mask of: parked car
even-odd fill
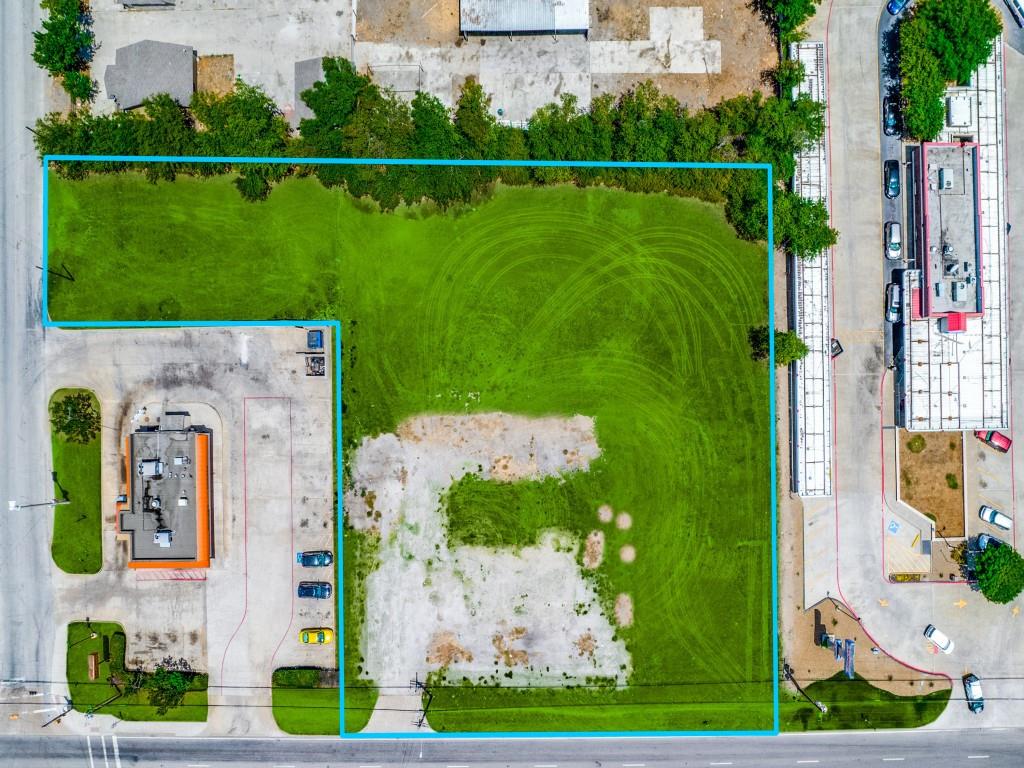
[[[891,221],[886,223],[884,228],[885,244],[885,254],[887,258],[894,260],[900,260],[902,256],[901,224],[898,222]]]
[[[886,198],[893,199],[900,195],[900,172],[898,160],[887,160],[884,164],[884,170],[883,179]]]
[[[964,676],[963,681],[965,691],[965,695],[969,709],[973,713],[977,713],[983,711],[984,707],[984,702],[981,681],[975,674],[969,674]]]
[[[886,289],[886,320],[890,323],[895,323],[899,321],[901,314],[901,286],[895,283],[889,283]]]
[[[334,633],[331,628],[307,628],[300,630],[299,635],[300,642],[304,644],[328,644],[332,642],[334,638]]]
[[[954,644],[952,640],[940,630],[930,623],[924,630],[924,636],[930,640],[941,652],[948,654],[954,650]]]
[[[889,136],[893,136],[899,133],[899,116],[898,105],[894,98],[886,96],[883,100],[883,129],[885,134]]]
[[[321,567],[330,566],[333,562],[333,555],[330,551],[324,550],[318,550],[316,551],[305,551],[296,554],[296,562],[305,567]]]
[[[909,0],[889,0],[889,1],[886,7],[889,13],[894,16],[899,15],[906,7],[909,3]]]
[[[974,436],[994,449],[1004,453],[1008,451],[1012,444],[1012,440],[1004,434],[994,430],[975,430]]]
[[[984,551],[989,547],[995,548],[1003,545],[1004,542],[997,538],[987,533],[982,533],[977,538],[977,542],[976,546],[978,551]]]
[[[1012,520],[1006,515],[993,507],[989,505],[982,505],[979,511],[979,518],[992,525],[1007,531],[1012,530]]]
[[[327,582],[307,581],[303,581],[299,583],[297,593],[300,598],[326,599],[331,597],[332,591],[331,585]]]

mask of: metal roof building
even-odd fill
[[[104,86],[108,97],[115,100],[120,109],[127,110],[140,106],[144,100],[158,94],[165,93],[184,106],[189,104],[195,91],[196,58],[194,49],[188,46],[149,40],[145,40],[117,49],[115,56],[115,63],[107,67],[104,76]]]
[[[794,490],[802,497],[828,496],[832,495],[832,389],[830,263],[831,253],[825,250],[809,260],[793,259],[791,274],[793,303],[791,308],[793,328],[810,349],[806,357],[791,366],[792,435],[792,470]],[[828,202],[828,148],[824,134],[823,139],[797,153],[794,191],[805,199]],[[807,94],[815,101],[826,103],[826,66],[823,42],[802,42],[791,44],[790,56],[804,65],[805,79],[793,90],[798,94]]]
[[[460,0],[460,30],[462,34],[527,34],[548,33],[587,34],[590,22],[589,0]]]

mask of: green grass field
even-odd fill
[[[780,730],[787,731],[850,729],[911,728],[925,725],[935,720],[944,710],[950,698],[951,689],[940,690],[926,695],[900,696],[878,689],[858,676],[853,680],[848,680],[841,671],[830,679],[812,684],[806,690],[811,698],[827,705],[829,711],[823,715],[805,699],[794,694],[782,695],[780,703]]]
[[[102,568],[101,505],[100,490],[100,459],[101,441],[98,436],[85,445],[67,441],[63,436],[51,430],[51,443],[53,467],[59,486],[55,483],[55,498],[62,498],[61,488],[67,492],[70,503],[54,507],[54,523],[51,553],[55,563],[66,573],[95,574]],[[89,390],[61,389],[52,394],[50,402],[58,401],[71,394],[86,391],[92,397],[97,413],[100,407]]]
[[[67,676],[70,696],[77,711],[111,715],[123,720],[144,721],[205,721],[207,717],[207,674],[196,675],[191,689],[187,691],[181,704],[162,713],[150,702],[148,690],[144,687],[138,692],[117,696],[119,689],[126,689],[132,678],[131,671],[125,669],[125,635],[121,624],[107,622],[76,622],[68,625],[67,652]],[[88,656],[97,652],[100,661],[97,679],[90,681],[88,675]],[[117,677],[117,688],[107,680],[112,676]],[[90,638],[94,632],[98,637]]]
[[[344,450],[416,413],[502,411],[531,415],[584,414],[595,418],[602,455],[589,472],[559,486],[458,484],[465,503],[452,509],[450,535],[462,540],[491,535],[493,544],[521,544],[549,525],[581,532],[597,527],[596,507],[603,502],[633,515],[630,531],[608,526],[605,563],[594,578],[605,600],[621,590],[634,598],[635,626],[620,631],[632,656],[633,673],[628,690],[511,690],[465,687],[439,689],[429,722],[437,730],[550,730],[767,729],[772,727],[771,520],[769,381],[767,365],[750,361],[746,331],[767,319],[766,248],[736,239],[720,208],[688,199],[569,187],[499,189],[489,200],[443,215],[426,206],[385,214],[306,178],[279,184],[265,204],[245,203],[226,177],[151,186],[135,175],[95,177],[79,183],[50,179],[50,264],[68,266],[76,281],[50,280],[50,314],[62,320],[338,318],[343,322]],[[358,675],[359,610],[346,621],[346,672]],[[625,565],[614,555],[624,543],[636,546],[636,563]],[[365,544],[346,531],[346,555]],[[346,576],[346,592],[357,596],[362,585]],[[345,697],[363,705],[372,692]]]

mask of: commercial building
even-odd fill
[[[214,553],[213,530],[211,431],[206,427],[189,425],[189,413],[166,411],[156,425],[142,427],[125,437],[125,488],[117,518],[119,538],[129,541],[129,568],[207,568]]]
[[[992,57],[976,71],[968,85],[951,88],[946,92],[946,122],[938,140],[913,149],[906,187],[914,261],[902,276],[904,303],[901,328],[894,332],[898,423],[912,431],[949,431],[1006,428],[1009,418],[1008,391],[1007,242],[1006,237],[1004,112],[1002,46],[997,40]]]

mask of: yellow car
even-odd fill
[[[299,633],[300,642],[304,644],[327,644],[332,642],[334,638],[334,633],[333,629],[320,627],[321,628],[310,628],[302,629]]]

